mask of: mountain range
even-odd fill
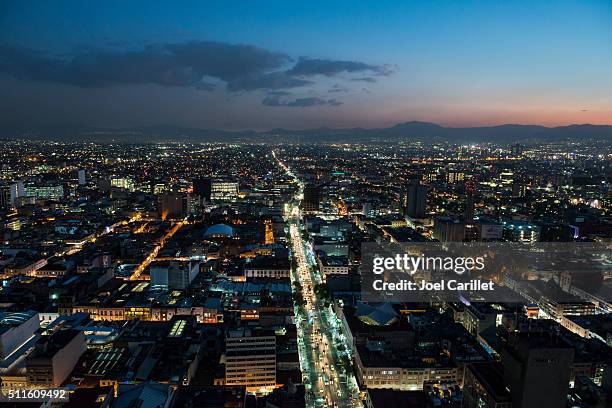
[[[48,140],[127,143],[184,142],[234,142],[279,143],[293,142],[300,143],[329,143],[397,141],[404,140],[441,141],[451,141],[459,143],[470,143],[491,142],[506,143],[519,142],[528,143],[570,140],[580,141],[603,140],[612,141],[612,125],[594,125],[588,124],[553,127],[514,124],[480,127],[444,127],[433,123],[412,121],[385,128],[320,128],[300,130],[292,130],[279,128],[266,131],[228,131],[213,129],[183,127],[168,125],[147,126],[116,129],[79,126],[13,127],[0,127],[0,138],[12,140]]]

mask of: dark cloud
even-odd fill
[[[53,56],[30,50],[7,46],[0,46],[0,70],[21,79],[36,81],[49,81],[84,87],[103,87],[124,84],[158,84],[164,86],[195,87],[201,89],[210,89],[212,84],[205,82],[205,78],[212,78],[229,83],[243,81],[254,89],[252,84],[259,77],[261,82],[282,87],[283,81],[278,78],[267,76],[267,72],[281,68],[291,61],[287,55],[270,51],[249,45],[237,45],[205,41],[196,41],[179,44],[157,44],[149,45],[138,51],[88,52],[67,56]],[[285,80],[285,85],[294,86],[298,80],[292,82]],[[233,89],[238,90],[238,86],[234,85]]]
[[[250,75],[238,78],[227,83],[228,90],[233,91],[248,91],[262,89],[285,89],[298,87],[312,84],[312,81],[307,80],[290,76],[285,72],[271,72],[273,73],[258,75]]]
[[[348,88],[338,84],[335,84],[331,89],[326,92],[331,93],[344,93],[348,92]]]
[[[357,78],[350,79],[353,81],[366,82],[371,83],[375,83],[378,81],[374,78],[370,77],[361,77]]]
[[[290,94],[286,92],[271,92],[262,100],[262,104],[266,106],[279,107],[283,106],[286,107],[302,107],[325,106],[338,106],[343,103],[335,99],[325,99],[317,97],[308,97],[292,99],[286,98]]]
[[[288,71],[292,75],[303,76],[322,75],[330,77],[344,72],[349,73],[371,72],[372,74],[387,76],[394,72],[389,65],[372,65],[361,62],[353,61],[342,61],[322,59],[314,59],[306,57],[300,57],[295,66]]]
[[[309,77],[317,75],[331,77],[341,73],[367,73],[374,76],[385,76],[393,72],[387,65],[372,65],[355,61],[339,61],[301,57],[292,68],[286,69],[293,61],[288,55],[249,45],[204,41],[192,41],[183,43],[162,43],[146,45],[137,50],[109,50],[99,51],[86,47],[81,47],[73,54],[54,55],[32,50],[0,44],[0,71],[22,80],[52,82],[86,88],[102,88],[120,85],[147,84],[175,87],[186,87],[209,91],[220,85],[225,85],[230,92],[289,89],[315,84]],[[315,105],[319,101],[311,100],[300,102],[295,101],[298,105],[302,103]],[[332,92],[341,92],[342,88],[337,84]],[[324,104],[333,105],[328,100]]]

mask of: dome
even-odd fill
[[[222,236],[225,237],[230,237],[234,235],[234,231],[232,227],[225,224],[215,224],[207,229],[203,237],[218,237]]]

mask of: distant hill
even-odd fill
[[[387,128],[346,128],[342,129],[322,128],[301,130],[275,129],[261,132],[255,131],[226,131],[214,129],[187,128],[169,125],[148,126],[118,129],[71,126],[57,126],[21,128],[0,127],[0,137],[4,139],[83,141],[106,143],[110,142],[127,143],[180,142],[247,142],[270,143],[292,142],[303,143],[396,141],[408,139],[430,141],[452,141],[460,143],[485,142],[497,142],[501,143],[522,142],[527,143],[534,142],[572,140],[612,140],[612,125],[574,125],[555,127],[532,125],[509,124],[496,126],[460,128],[452,127],[444,127],[433,123],[413,121],[398,124]]]

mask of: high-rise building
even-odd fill
[[[320,207],[321,195],[321,190],[319,185],[313,184],[306,184],[304,188],[304,198],[302,203],[302,207],[305,212],[315,212],[319,211]]]
[[[225,386],[244,386],[248,392],[257,392],[263,390],[272,390],[276,385],[276,338],[273,332],[268,332],[254,329],[241,328],[227,332],[226,347]]]
[[[199,196],[203,200],[210,202],[211,198],[212,184],[212,178],[204,178],[202,179],[197,179],[193,180],[193,194]]]
[[[211,183],[210,201],[234,201],[238,198],[239,188],[238,182],[222,180],[213,180]]]
[[[466,231],[466,225],[461,218],[439,217],[434,220],[434,225],[433,234],[435,238],[442,242],[461,242],[465,239]]]
[[[490,362],[484,362],[482,363],[473,363],[466,366],[464,378],[462,407],[467,408],[512,408],[512,404],[511,397],[504,383],[502,370],[498,363]]]
[[[19,181],[20,182],[16,182],[6,183],[0,184],[0,209],[6,209],[15,208],[17,205],[17,199],[25,195],[25,192],[23,182]]]
[[[512,334],[502,351],[502,359],[505,383],[509,386],[513,408],[539,408],[543,407],[558,408],[565,408],[567,403],[567,395],[569,388],[570,377],[574,356],[574,349],[557,336],[549,332],[541,333],[522,333]]]
[[[29,339],[38,330],[40,326],[38,313],[30,310],[21,312],[0,312],[0,358],[4,359],[23,345],[24,339]]]
[[[199,263],[197,262],[182,263],[172,261],[174,262],[167,262],[157,263],[151,266],[150,270],[151,282],[151,287],[167,290],[185,290],[187,287],[199,273]]]
[[[127,190],[131,192],[135,191],[135,186],[134,181],[130,178],[126,178],[116,177],[111,179],[111,186],[113,187],[122,188]]]
[[[38,185],[40,186],[33,185],[29,185],[25,186],[25,196],[32,197],[39,199],[50,199],[55,200],[60,199],[64,197],[64,190],[63,185],[57,185],[50,184],[46,185]]]
[[[78,172],[78,184],[81,185],[85,185],[86,183],[86,174],[84,169],[79,169]]]
[[[419,180],[413,178],[408,185],[401,198],[401,203],[403,215],[412,218],[424,218],[426,213],[428,186],[422,185]]]
[[[465,176],[465,173],[460,171],[450,171],[446,173],[446,180],[447,182],[452,184],[463,180]]]
[[[473,181],[469,181],[465,183],[466,197],[466,202],[465,206],[464,213],[465,220],[467,225],[472,225],[474,218],[474,195],[476,190],[476,186]]]
[[[519,198],[521,197],[525,197],[527,193],[527,185],[523,182],[520,180],[513,180],[512,189],[512,196],[515,197]]]
[[[11,188],[9,184],[4,184],[0,185],[0,208],[3,209],[9,209],[13,207],[12,201],[11,198]]]
[[[167,193],[158,197],[158,213],[163,219],[168,218],[183,218],[191,212],[191,199],[190,194],[184,193],[177,192],[173,193]]]
[[[374,206],[374,204],[370,202],[364,202],[362,206],[362,211],[364,216],[370,218],[372,218],[376,216],[376,212]]]

